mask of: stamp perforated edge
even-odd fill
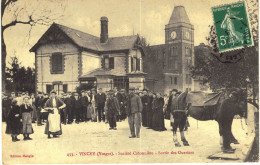
[[[244,4],[247,16],[246,17],[248,21],[250,32],[250,37],[252,41],[252,44],[249,46],[246,47],[252,47],[254,46],[254,42],[252,34],[251,24],[251,20],[249,18],[248,11],[248,7],[247,2],[243,0],[244,1],[233,2],[235,3],[229,3],[217,5],[213,7],[211,7],[211,14],[213,22],[213,26],[214,26],[216,30],[215,23],[215,21],[213,13],[213,8],[222,7],[226,5],[230,5],[235,4],[241,2],[245,3]],[[231,52],[244,48],[244,46],[239,46],[241,47],[231,48],[221,51],[219,49],[219,53]],[[218,48],[219,48],[219,45],[218,36],[217,36],[217,40],[216,40]],[[217,31],[216,34],[217,35]]]

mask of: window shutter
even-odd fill
[[[63,92],[66,93],[67,93],[68,89],[67,91],[68,85],[67,84],[63,84]]]
[[[51,57],[52,63],[52,72],[55,72],[53,73],[57,72],[61,72],[63,69],[63,63],[62,58],[63,58],[61,53],[53,53]]]
[[[136,63],[136,70],[139,71],[140,71],[140,59],[137,58]]]
[[[110,57],[109,60],[109,67],[110,69],[114,69],[114,57]]]
[[[174,77],[174,84],[177,85],[177,77]]]
[[[53,86],[51,85],[46,85],[46,91],[49,95],[50,92],[53,88]]]
[[[131,57],[131,73],[133,70],[133,57]]]

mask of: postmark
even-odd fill
[[[249,47],[254,45],[253,39],[251,33],[250,25],[249,21],[246,7],[245,2],[239,2],[231,4],[230,4],[214,7],[212,9],[213,16],[217,37],[219,51],[220,53],[227,52],[235,50],[242,49],[245,47]]]

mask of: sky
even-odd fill
[[[151,45],[164,44],[165,38],[164,28],[168,23],[174,7],[180,5],[184,6],[192,25],[194,25],[194,42],[195,46],[201,43],[207,43],[206,38],[209,32],[209,25],[213,25],[213,19],[211,11],[211,7],[222,5],[239,1],[240,0],[154,0],[29,0],[23,1],[19,0],[16,5],[8,9],[4,16],[2,21],[3,25],[13,20],[15,11],[18,13],[18,19],[26,21],[27,15],[33,12],[33,18],[37,19],[43,16],[53,18],[55,22],[100,37],[100,18],[104,16],[108,17],[108,25],[109,37],[123,36],[135,34],[138,34],[146,38],[148,43]],[[18,58],[24,66],[34,66],[34,53],[29,52],[30,48],[34,45],[49,27],[44,25],[35,25],[31,30],[29,25],[23,25],[19,24],[10,28],[5,31],[4,36],[7,48],[7,63],[13,56],[17,56]]]

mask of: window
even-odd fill
[[[109,69],[114,69],[114,57],[110,57],[109,60]]]
[[[189,47],[185,47],[185,55],[190,56],[191,54],[191,49]]]
[[[114,57],[105,57],[104,61],[105,65],[105,69],[114,69]]]
[[[170,80],[172,86],[172,77],[170,77]]]
[[[109,69],[109,58],[107,56],[105,59],[105,69]]]
[[[62,53],[53,53],[51,57],[51,72],[55,74],[62,73],[63,73],[63,58]]]
[[[133,63],[133,57],[131,57],[131,72],[133,71],[133,67],[134,63],[133,65],[134,61]]]
[[[177,85],[177,77],[174,77],[174,84]]]
[[[140,59],[137,58],[136,61],[136,70],[139,71],[140,71]]]

